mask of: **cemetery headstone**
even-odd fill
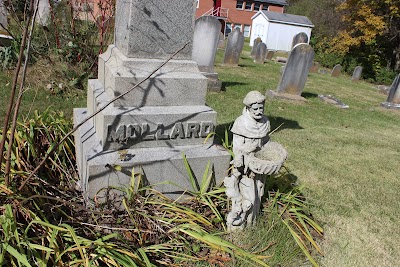
[[[260,64],[264,64],[265,59],[267,50],[267,48],[266,44],[261,42],[261,43],[258,44],[255,56],[254,62]]]
[[[254,58],[257,50],[258,44],[262,42],[261,38],[260,37],[256,37],[258,38],[254,39],[252,48],[250,56]]]
[[[308,40],[308,36],[305,32],[301,32],[297,34],[293,37],[292,44],[292,50],[294,46],[300,43],[304,43],[308,44],[309,38]]]
[[[230,154],[214,144],[212,138],[204,144],[209,133],[214,131],[216,123],[216,112],[205,104],[207,80],[201,73],[196,62],[191,59],[191,52],[194,23],[194,1],[164,0],[143,1],[129,0],[116,0],[115,41],[99,59],[98,79],[88,80],[87,108],[74,109],[74,124],[78,125],[90,115],[99,112],[96,116],[83,124],[75,134],[78,171],[81,179],[81,187],[86,200],[96,197],[101,202],[106,196],[106,191],[99,195],[98,193],[102,188],[129,186],[133,169],[137,173],[141,173],[145,184],[156,184],[155,189],[175,199],[183,192],[191,188],[182,155],[185,155],[196,178],[202,177],[209,161],[217,183],[221,182],[229,165]],[[180,49],[182,49],[173,59],[164,64],[169,57]],[[110,104],[111,99],[128,93]],[[118,195],[114,190],[108,193]],[[162,65],[153,75],[150,74]],[[173,183],[161,183],[169,180]]]
[[[244,44],[244,36],[241,32],[239,28],[235,28],[228,36],[228,39],[226,47],[225,52],[223,63],[227,65],[236,66],[238,66],[240,55],[242,51]]]
[[[39,25],[46,26],[48,25],[50,16],[50,2],[47,0],[35,0],[35,3],[39,2],[38,5],[37,17],[36,21]]]
[[[361,79],[362,71],[363,70],[362,66],[358,66],[354,69],[353,74],[351,80],[351,81],[355,82],[360,80]]]
[[[225,48],[225,40],[224,35],[221,31],[219,34],[218,48],[222,48],[221,49]]]
[[[221,28],[221,24],[217,18],[213,16],[202,16],[196,20],[195,24],[193,42],[192,59],[197,62],[200,70],[208,79],[208,90],[213,91],[221,91],[222,82],[218,80],[218,74],[214,70],[214,65],[217,48],[219,40],[219,35]]]
[[[306,99],[301,96],[307,79],[308,73],[313,61],[314,57],[314,51],[312,47],[308,44],[300,43],[295,46],[289,55],[288,60],[282,74],[281,79],[276,92],[271,90],[267,92],[271,98],[275,97],[287,99],[294,100],[306,101]]]
[[[320,99],[326,103],[330,104],[343,109],[347,109],[350,107],[335,97],[331,95],[318,95],[319,99]]]
[[[0,0],[0,31],[3,30],[8,27],[7,12],[6,8],[4,4],[4,0]]]
[[[392,83],[390,89],[386,102],[384,102],[380,105],[382,106],[389,109],[391,108],[394,109],[400,109],[400,74],[398,74]]]
[[[331,77],[339,77],[341,73],[342,67],[340,64],[336,64],[338,65],[335,65],[331,72]]]
[[[319,72],[320,64],[321,63],[317,62],[314,61],[310,69],[310,72],[313,73],[317,73]]]
[[[274,55],[275,51],[269,50],[268,50],[266,55],[266,59],[267,61],[271,61]]]

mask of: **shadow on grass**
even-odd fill
[[[300,95],[307,99],[316,98],[318,97],[318,94],[311,93],[305,92],[304,92]]]
[[[221,89],[225,91],[226,87],[234,86],[247,85],[247,83],[239,82],[233,82],[227,81],[223,81],[222,83],[222,87]]]

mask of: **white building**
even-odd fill
[[[311,36],[311,31],[314,26],[310,20],[307,17],[284,13],[272,12],[262,10],[256,13],[252,18],[252,30],[250,38],[250,46],[252,46],[255,38],[259,37],[266,44],[268,50],[283,51],[291,51],[293,38],[297,33],[303,32],[307,34],[309,41]]]

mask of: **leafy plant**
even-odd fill
[[[311,254],[313,250],[322,255],[322,252],[315,239],[315,236],[323,237],[323,229],[318,223],[314,221],[309,210],[309,204],[301,194],[301,188],[295,188],[288,193],[276,192],[269,192],[269,195],[267,211],[278,216],[290,232],[296,242],[306,256],[314,266],[319,266]]]

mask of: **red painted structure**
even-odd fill
[[[218,17],[222,25],[221,31],[227,34],[235,27],[239,27],[246,37],[250,36],[251,25],[252,23],[251,17],[260,10],[264,10],[282,13],[284,12],[284,7],[287,5],[286,0],[261,0],[257,1],[251,0],[240,1],[236,0],[197,0],[196,18],[206,15],[210,15]]]

